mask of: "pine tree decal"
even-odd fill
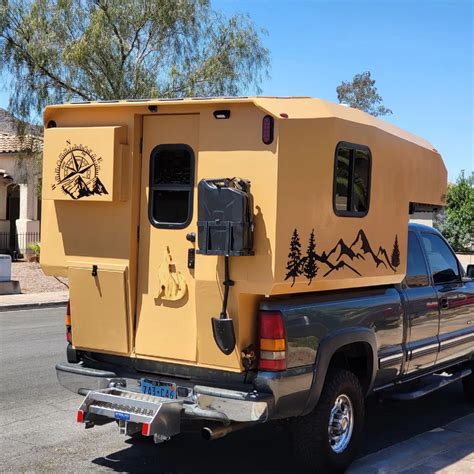
[[[317,261],[316,259],[317,255],[315,251],[316,247],[315,240],[314,229],[312,229],[309,239],[306,256],[304,260],[304,264],[303,269],[304,275],[309,281],[308,285],[310,285],[313,279],[317,274],[318,270]]]
[[[288,255],[289,260],[288,261],[286,268],[288,272],[285,278],[285,280],[292,278],[292,287],[294,286],[296,277],[297,277],[303,273],[302,267],[301,250],[301,245],[298,233],[295,227],[290,243],[290,251]]]
[[[400,264],[400,255],[398,243],[398,236],[396,235],[394,244],[391,256],[391,264],[394,269],[395,273],[396,269]]]

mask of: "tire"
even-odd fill
[[[297,461],[304,467],[314,472],[343,472],[355,458],[362,435],[365,414],[364,403],[364,398],[359,380],[352,372],[341,369],[333,369],[328,372],[319,402],[313,411],[308,415],[292,419],[290,424],[293,452]],[[329,423],[334,409],[337,414],[347,415],[351,409],[350,423],[346,423],[347,417],[342,421],[343,425],[338,426],[344,430],[342,436],[337,436],[337,431],[329,432]],[[336,409],[336,401],[339,401],[339,409]]]
[[[468,401],[474,403],[474,362],[471,366],[471,367],[473,371],[469,376],[463,378],[463,386],[465,395]]]

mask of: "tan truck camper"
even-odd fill
[[[73,103],[48,107],[43,115],[45,127],[41,264],[46,274],[69,277],[70,307],[67,319],[69,364],[58,365],[58,374],[65,385],[76,376],[74,389],[87,396],[78,415],[89,426],[116,419],[125,434],[139,430],[159,441],[179,432],[180,417],[190,416],[205,422],[209,438],[224,434],[238,426],[301,414],[311,405],[293,409],[288,403],[295,389],[310,394],[321,339],[305,334],[289,338],[290,325],[309,326],[310,318],[299,314],[294,319],[270,308],[274,302],[314,295],[324,298],[359,291],[387,291],[402,283],[406,273],[409,214],[416,210],[430,210],[445,205],[446,170],[439,154],[430,143],[360,111],[318,99],[254,97]],[[386,344],[377,338],[374,359]],[[346,315],[344,325],[349,328],[355,312]],[[126,397],[131,409],[116,409]],[[320,324],[332,324],[330,314]],[[281,373],[292,375],[284,383]],[[146,408],[155,415],[145,417]]]

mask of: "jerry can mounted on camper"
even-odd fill
[[[77,421],[88,428],[116,421],[122,434],[131,435],[139,432],[144,436],[152,436],[155,443],[160,443],[181,432],[182,418],[191,420],[202,419],[202,436],[207,439],[214,439],[253,424],[266,421],[272,404],[271,394],[221,389],[202,386],[187,387],[165,382],[156,383],[144,378],[138,380],[118,377],[115,373],[85,368],[81,371],[84,378],[95,377],[100,388],[96,390],[78,389],[79,393],[88,393],[77,411]],[[232,318],[228,314],[227,307],[229,292],[234,283],[230,277],[230,257],[252,256],[254,225],[252,217],[253,204],[250,189],[250,181],[238,178],[219,179],[202,179],[198,186],[198,253],[204,255],[224,256],[225,266],[223,305],[219,316],[211,318],[212,328],[215,343],[224,354],[229,355],[234,351],[236,340]],[[67,379],[67,368],[63,372],[57,372]],[[77,378],[78,369],[72,371]]]

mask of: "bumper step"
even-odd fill
[[[159,397],[113,388],[108,388],[103,390],[89,392],[79,408],[77,420],[85,424],[86,428],[107,423],[115,420],[119,422],[120,431],[124,434],[132,434],[140,431],[145,436],[154,436],[155,441],[162,441],[180,432],[181,416],[184,401]]]

